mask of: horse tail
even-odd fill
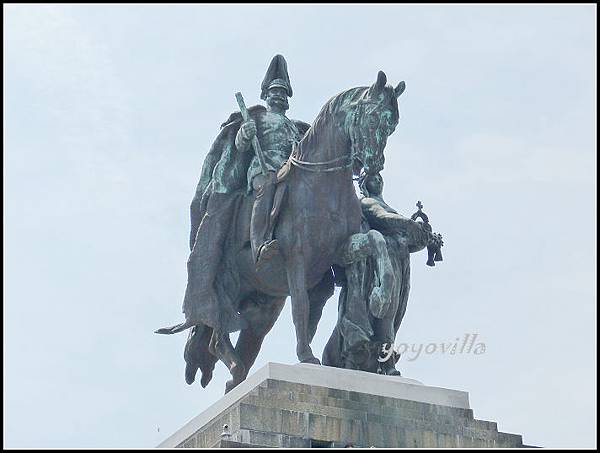
[[[161,328],[156,330],[154,333],[159,334],[164,334],[169,335],[182,332],[194,326],[195,325],[193,322],[189,321],[185,321],[185,322],[169,327]]]

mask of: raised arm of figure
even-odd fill
[[[256,135],[256,125],[254,120],[250,119],[242,124],[236,135],[235,140],[235,145],[238,151],[244,152],[250,149],[253,137],[257,136]]]
[[[421,250],[427,246],[430,232],[423,228],[424,223],[414,221],[395,212],[391,212],[383,207],[378,201],[372,198],[367,197],[360,200],[363,213],[371,228],[378,230],[384,235],[395,234],[402,234],[409,238],[409,251],[413,253]]]

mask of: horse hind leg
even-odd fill
[[[202,372],[201,385],[204,389],[212,378],[214,367],[217,361],[217,357],[210,352],[209,347],[209,342],[212,335],[212,328],[201,324],[193,327],[190,331],[184,350],[184,359],[186,363],[185,372],[185,379],[187,384],[191,385],[195,380],[196,374],[199,368]]]
[[[210,340],[209,349],[227,366],[233,378],[226,383],[225,393],[227,393],[244,380],[247,374],[246,367],[234,348],[232,344],[228,333],[217,332],[213,330],[213,333]]]
[[[246,303],[242,308],[242,314],[248,322],[249,327],[241,331],[235,347],[235,351],[244,364],[246,373],[242,378],[245,379],[250,369],[255,362],[265,337],[272,328],[279,316],[285,304],[285,297],[273,297],[265,295],[261,295],[258,300],[253,300]]]
[[[241,331],[235,348],[238,355],[246,367],[246,377],[257,357],[264,339],[277,320],[285,304],[285,298],[268,296],[263,294],[245,303],[242,308],[243,316],[251,327]],[[308,336],[309,342],[314,338],[324,305],[334,292],[333,274],[330,269],[318,284],[308,292],[310,309],[308,327]]]
[[[235,348],[236,352],[246,367],[246,377],[257,357],[264,339],[277,320],[285,304],[285,299],[262,295],[259,301],[254,300],[247,302],[242,309],[243,318],[248,320],[249,328],[241,330]],[[309,343],[313,339],[325,303],[334,294],[334,285],[332,272],[327,271],[320,283],[308,292],[310,311],[308,325],[308,337]]]

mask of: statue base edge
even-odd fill
[[[496,447],[505,448],[526,447],[520,435],[498,432],[496,423],[474,419],[467,392],[423,385],[419,381],[396,376],[385,376],[361,371],[306,364],[287,365],[269,362],[250,376],[243,382],[160,444],[157,448],[225,448],[290,447],[343,447],[351,445],[357,447]]]

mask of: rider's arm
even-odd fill
[[[408,230],[416,226],[418,228],[412,220],[406,218],[400,214],[389,212],[375,201],[371,199],[363,199],[361,202],[362,209],[364,214],[372,228],[392,234]]]
[[[249,121],[243,123],[237,133],[235,139],[235,145],[238,151],[244,152],[250,149],[251,145],[252,139],[256,134],[256,125],[254,121],[250,119]]]
[[[409,237],[409,246],[411,253],[420,250],[426,246],[428,234],[421,226],[421,224],[396,213],[389,212],[374,200],[370,199],[363,199],[361,202],[363,213],[372,229],[376,229],[384,234],[395,234],[402,233]]]

